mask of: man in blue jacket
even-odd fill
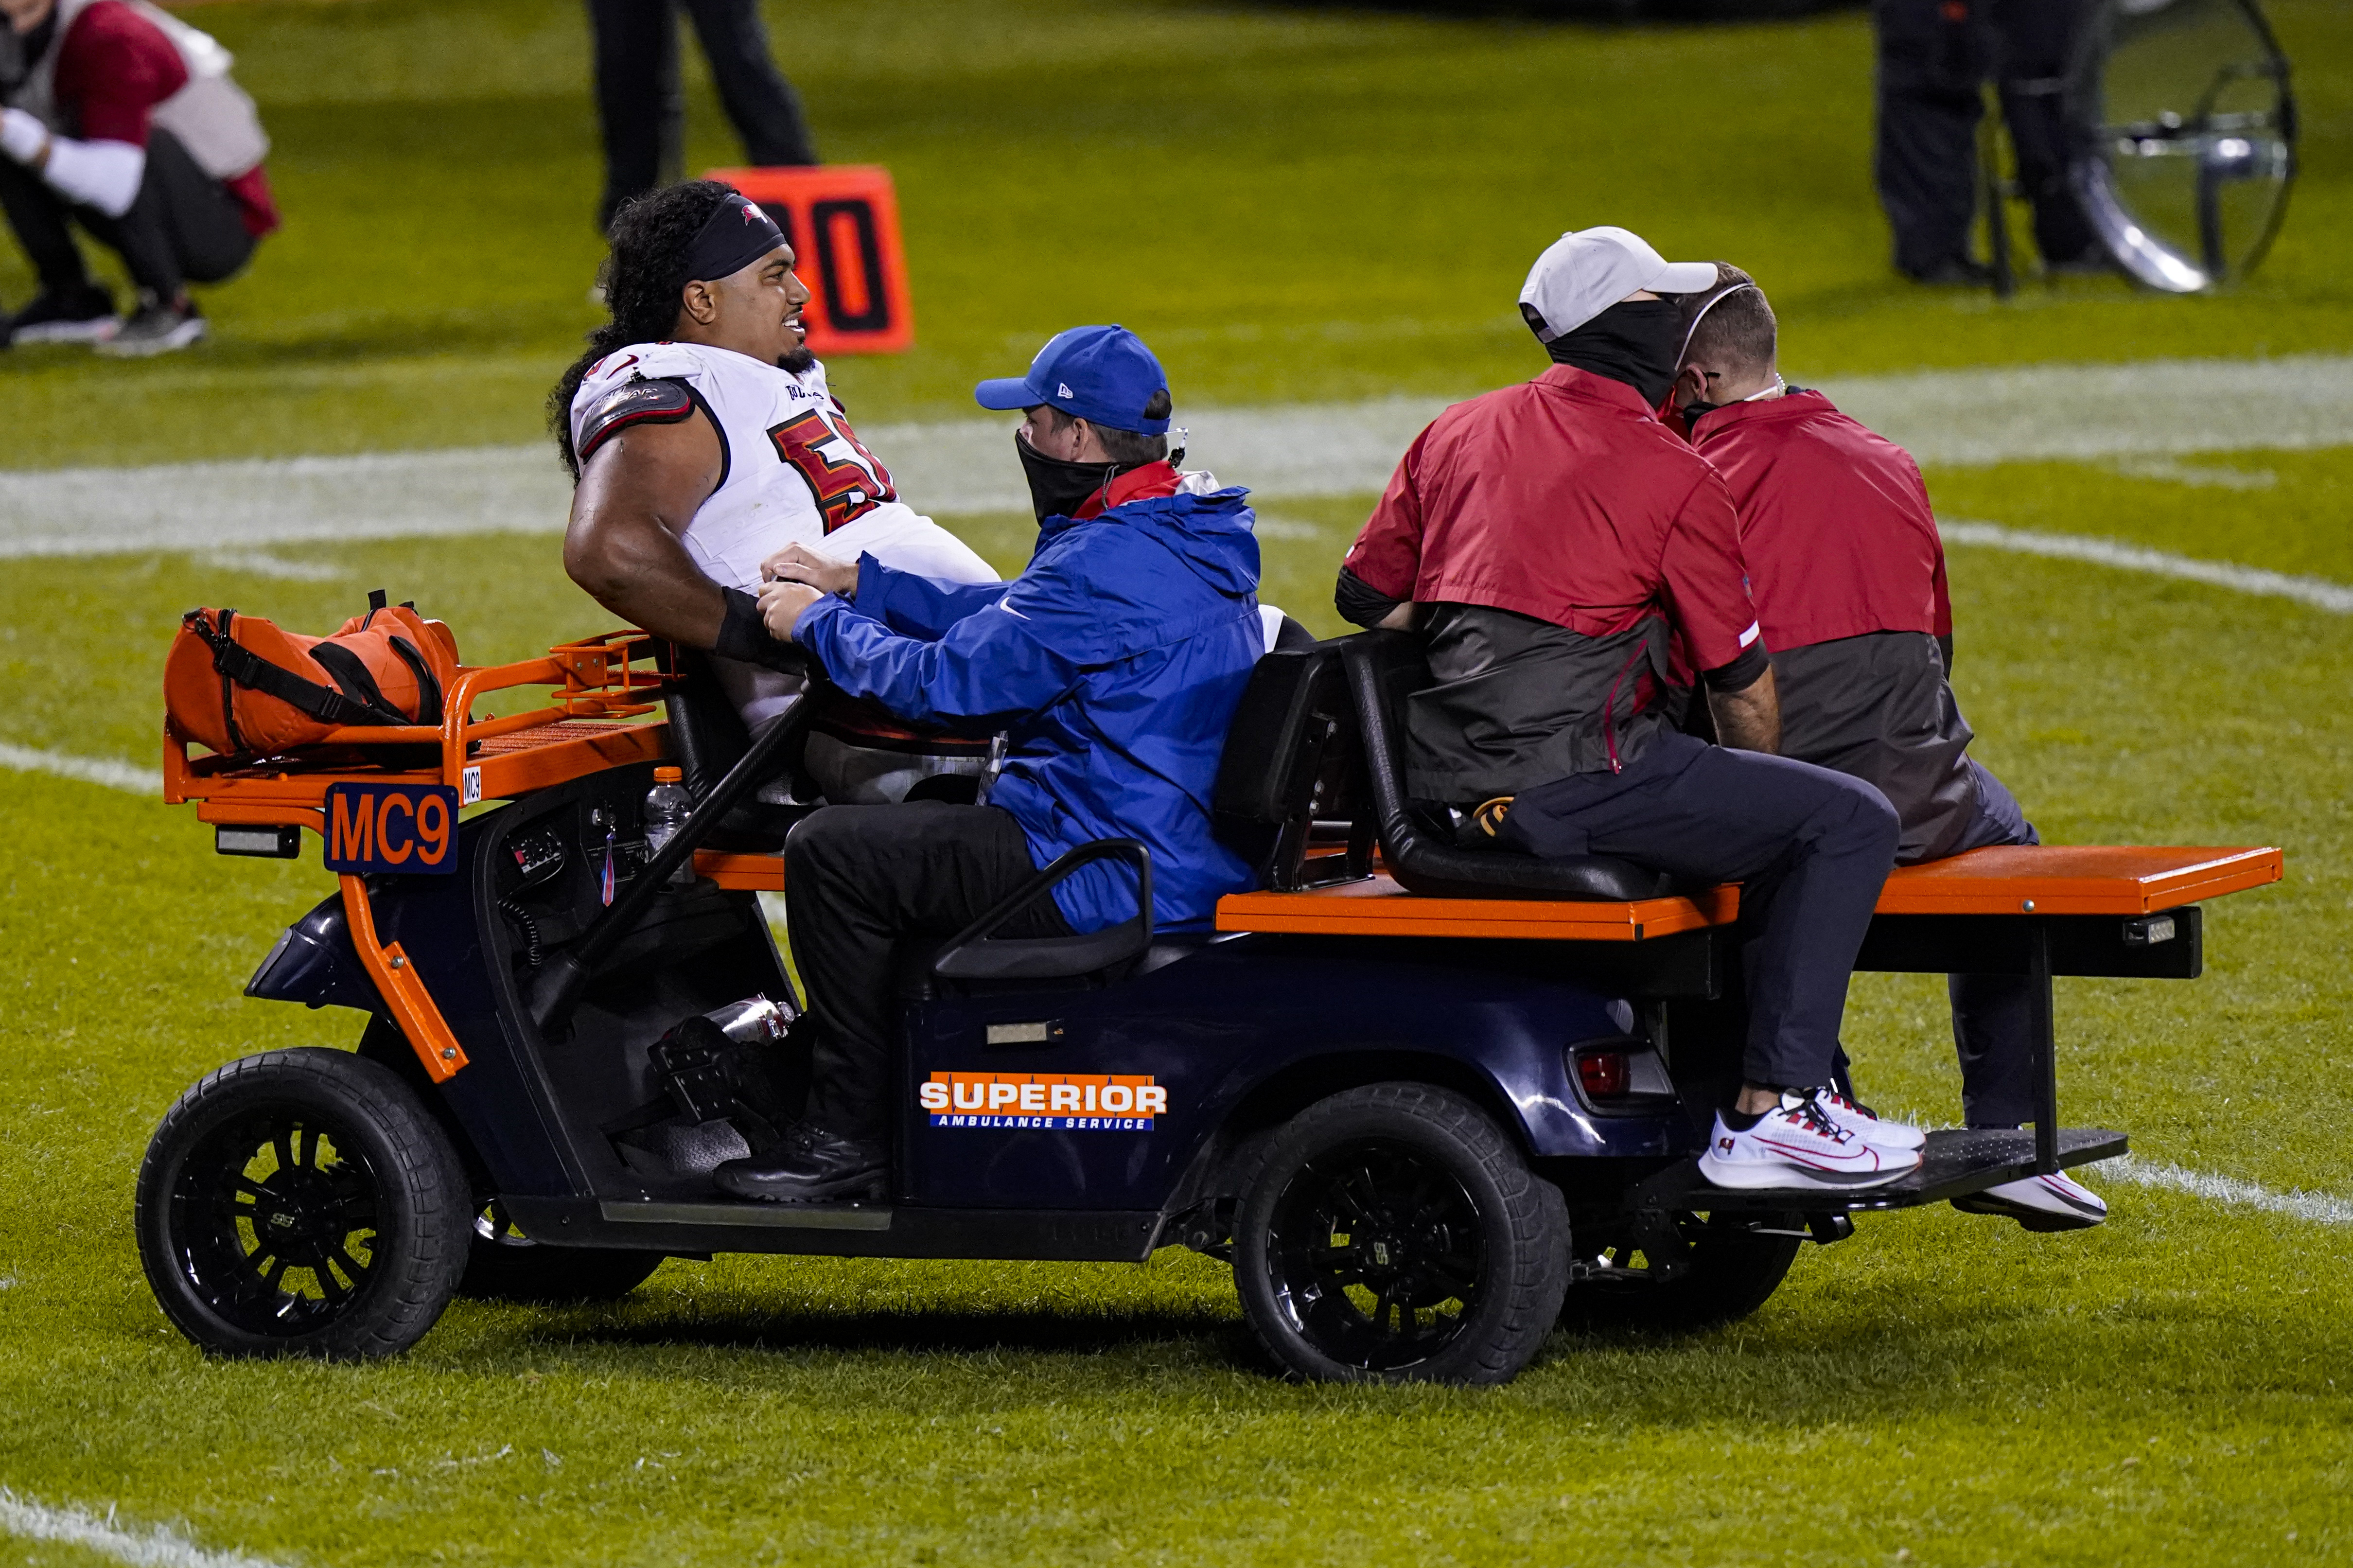
[[[1006,760],[983,805],[829,806],[799,824],[786,847],[787,916],[815,1032],[809,1114],[779,1150],[720,1167],[718,1184],[737,1195],[788,1202],[875,1194],[887,1174],[893,947],[905,936],[953,936],[1069,850],[1103,837],[1137,838],[1152,853],[1155,922],[1163,928],[1205,927],[1220,895],[1250,885],[1247,864],[1211,835],[1210,796],[1227,730],[1264,637],[1255,596],[1260,557],[1245,493],[1178,471],[1166,460],[1170,398],[1159,362],[1133,333],[1091,325],[1055,335],[1023,376],[982,382],[975,394],[984,408],[1026,413],[1015,440],[1042,527],[1030,565],[1012,583],[958,586],[886,568],[869,554],[849,567],[793,546],[771,559],[760,604],[769,635],[800,643],[843,689],[914,724],[1008,736]],[[1118,863],[1097,862],[1065,879],[1000,929],[1006,937],[1049,937],[1100,930],[1135,914],[1136,879]]]

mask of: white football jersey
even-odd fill
[[[570,408],[575,448],[584,415],[597,400],[634,379],[674,379],[691,386],[718,429],[723,448],[722,480],[681,535],[686,548],[704,574],[722,586],[757,592],[762,561],[789,543],[848,564],[866,552],[895,569],[956,582],[996,582],[999,575],[959,539],[901,501],[885,466],[860,441],[828,388],[821,363],[797,375],[728,349],[668,341],[631,345],[600,359],[585,376]],[[718,659],[719,677],[748,723],[758,723],[788,706],[800,689],[797,678]]]

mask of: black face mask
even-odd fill
[[[1546,345],[1552,360],[1631,386],[1655,409],[1673,385],[1684,329],[1680,307],[1674,301],[1662,300],[1618,302],[1578,328],[1557,337]]]
[[[1139,465],[1099,462],[1078,462],[1052,458],[1036,450],[1026,438],[1017,432],[1015,441],[1033,501],[1033,507],[1039,523],[1056,515],[1071,515],[1122,472]]]

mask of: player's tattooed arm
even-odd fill
[[[699,411],[679,423],[644,424],[623,430],[593,451],[575,493],[564,549],[565,570],[576,584],[621,619],[657,635],[707,651],[716,646],[727,609],[721,589],[696,567],[680,537],[723,476],[724,450],[710,420]]]

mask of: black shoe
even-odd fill
[[[880,1139],[847,1139],[806,1121],[794,1128],[779,1147],[761,1156],[727,1161],[713,1171],[714,1181],[723,1191],[740,1197],[778,1202],[813,1202],[880,1199],[883,1195],[888,1171],[887,1148]]]
[[[119,326],[110,291],[94,286],[73,294],[41,293],[6,323],[5,339],[12,344],[55,343],[101,343],[113,336]]]
[[[112,334],[96,344],[97,353],[116,357],[146,357],[184,349],[206,337],[208,324],[191,302],[164,302],[143,295],[138,311]]]
[[[1992,285],[1994,274],[1990,266],[1965,257],[1955,257],[1923,270],[1902,269],[1905,275],[1916,282],[1930,286],[1987,288]]]

